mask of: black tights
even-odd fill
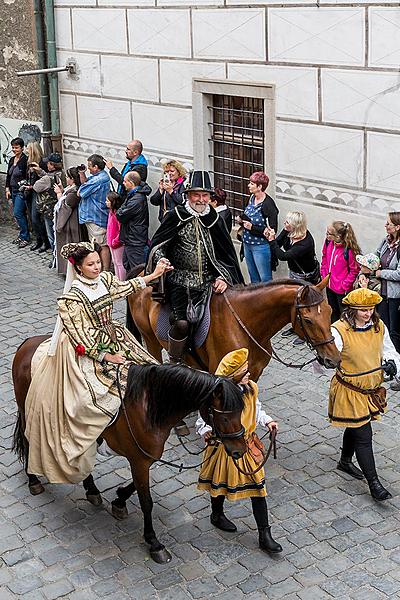
[[[364,475],[368,481],[378,476],[377,475],[372,446],[372,431],[371,424],[370,422],[358,428],[346,428],[344,432],[343,439],[342,455],[344,459],[351,459],[355,453],[359,465]]]
[[[258,529],[263,529],[269,525],[268,514],[267,502],[265,497],[251,497],[251,500],[253,513]],[[212,512],[216,514],[222,514],[223,510],[224,500],[226,498],[222,495],[215,497],[211,497],[211,502]]]

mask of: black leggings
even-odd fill
[[[340,294],[335,292],[328,288],[326,288],[327,299],[330,306],[332,310],[331,321],[333,323],[340,319],[341,314],[343,310],[343,306],[342,301],[346,294]]]
[[[344,432],[343,439],[342,456],[346,459],[351,459],[355,453],[359,465],[364,475],[368,481],[378,476],[377,475],[372,446],[372,431],[371,424],[370,422],[358,428],[346,428]]]
[[[251,500],[253,513],[258,529],[263,529],[269,525],[268,514],[267,502],[265,497],[251,497]],[[222,495],[215,497],[211,497],[211,502],[212,512],[216,514],[222,514],[223,510],[224,500],[226,498]]]

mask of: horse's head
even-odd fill
[[[243,408],[243,401],[241,389],[232,380],[225,378],[217,378],[216,383],[211,400],[208,404],[201,407],[200,411],[202,418],[213,428],[213,435],[222,442],[228,455],[237,460],[244,455],[247,449],[244,437],[245,431],[241,422],[241,415]]]
[[[307,342],[309,346],[317,352],[319,363],[328,368],[336,368],[340,362],[340,354],[336,347],[331,331],[331,309],[322,293],[328,283],[329,275],[318,284],[314,286],[310,285],[305,285],[299,288],[293,309],[292,318],[293,327],[295,331],[301,338]]]

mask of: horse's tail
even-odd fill
[[[25,436],[25,420],[23,416],[19,410],[16,424],[14,429],[12,450],[18,457],[21,462],[26,468],[28,459],[28,442]]]

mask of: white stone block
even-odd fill
[[[72,48],[71,26],[70,9],[68,8],[55,8],[54,12],[55,14],[56,44],[57,48]]]
[[[367,187],[383,192],[392,192],[398,194],[400,187],[400,135],[377,133],[371,131],[368,135],[367,168]]]
[[[399,68],[400,60],[400,8],[382,7],[383,8],[371,7],[369,10],[369,63],[371,66]]]
[[[133,103],[133,123],[134,137],[140,139],[146,148],[154,148],[160,151],[170,153],[172,157],[178,154],[187,157],[193,155],[192,118],[192,109],[177,108],[155,105],[148,105]]]
[[[258,81],[268,83],[274,83],[276,86],[276,112],[277,116],[317,120],[318,116],[317,73],[317,69],[297,67],[254,65],[233,63],[228,65],[228,77],[230,80],[249,81]]]
[[[192,105],[192,78],[196,77],[216,79],[225,79],[225,67],[223,63],[212,62],[212,63],[165,60],[160,60],[160,67],[161,102]]]
[[[75,95],[60,94],[60,128],[62,134],[78,135],[77,118],[75,99]]]
[[[109,56],[103,55],[101,59],[103,82],[102,89],[104,96],[113,96],[130,99],[154,101],[158,101],[158,68],[157,61],[153,59],[149,59],[115,56]]]
[[[96,4],[96,0],[54,0],[54,4],[56,7],[59,6],[69,6],[74,7],[78,5],[79,6],[95,6]]]
[[[64,72],[59,73],[58,77],[60,90],[79,92],[100,95],[100,69],[99,56],[95,54],[89,54],[79,53],[75,51],[57,51],[58,65],[64,65],[70,57],[76,59],[78,74],[77,79],[71,77],[68,73]]]
[[[348,130],[342,128],[305,124],[300,124],[278,121],[276,127],[276,168],[278,173],[318,180],[358,186],[362,184],[363,160],[363,135],[362,131]]]
[[[188,7],[190,6],[195,7],[203,5],[211,6],[209,5],[221,6],[225,5],[223,0],[158,0],[157,6],[183,6]]]
[[[128,10],[128,20],[130,47],[130,54],[137,54],[163,56],[190,57],[191,50],[190,37],[190,17],[189,10],[171,10],[167,9],[163,10],[133,10]]]
[[[73,25],[74,49],[91,50],[123,53],[127,53],[127,43],[125,11],[120,9],[90,8],[88,9],[82,8],[73,10]]]
[[[398,74],[393,73],[338,70],[322,70],[322,96],[323,120],[333,122],[348,124],[353,124],[391,129],[400,129],[400,95]]]
[[[78,96],[78,113],[80,137],[111,142],[124,143],[132,138],[130,103],[126,101],[121,101]]]
[[[331,7],[321,8],[311,7],[309,8],[271,8],[268,12],[268,22],[269,60],[319,64],[356,65],[364,65],[364,12],[362,8],[339,7]]]
[[[133,5],[143,7],[155,7],[155,0],[132,0],[134,1],[128,0],[98,0],[98,4],[101,6],[131,6]]]
[[[265,60],[266,54],[265,29],[265,8],[248,8],[244,9],[214,9],[209,10],[203,9],[192,11],[194,56],[198,58],[215,58]]]

